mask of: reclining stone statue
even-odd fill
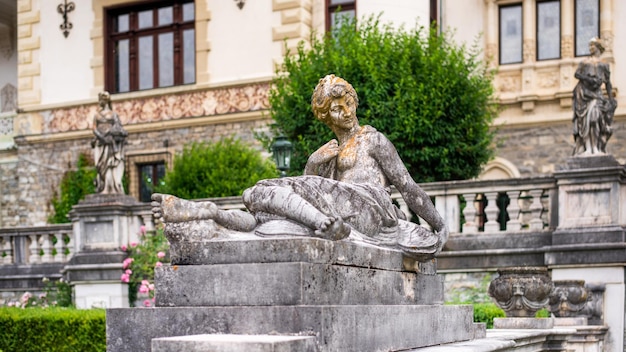
[[[392,143],[372,126],[360,126],[356,114],[358,98],[355,90],[346,80],[329,74],[320,80],[313,93],[311,105],[315,116],[332,130],[337,138],[330,141],[309,156],[303,176],[263,180],[243,192],[243,202],[249,212],[237,210],[221,210],[212,202],[194,202],[163,194],[153,194],[152,213],[165,224],[165,233],[170,241],[186,241],[186,223],[196,223],[205,221],[204,239],[225,239],[234,234],[250,234],[263,237],[288,236],[308,236],[337,241],[345,240],[401,250],[404,254],[421,261],[429,260],[440,252],[448,237],[447,226],[436,210],[428,195],[415,183],[405,167]],[[405,214],[391,202],[390,189],[392,185],[399,191],[410,209],[429,224],[432,231],[406,220]]]

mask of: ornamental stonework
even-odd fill
[[[238,87],[224,88],[177,94],[169,94],[161,96],[114,101],[115,110],[120,116],[123,125],[127,125],[197,117],[264,110],[269,108],[269,82]],[[44,133],[53,133],[91,129],[93,117],[97,112],[98,106],[96,100],[93,104],[83,105],[75,107],[55,109],[51,110],[49,114],[44,114]]]

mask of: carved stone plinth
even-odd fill
[[[537,311],[547,306],[553,285],[546,267],[512,267],[497,270],[500,276],[491,282],[489,288],[488,293],[505,312],[508,317],[534,317]]]
[[[549,311],[557,317],[575,317],[587,306],[588,294],[584,280],[556,280],[554,283],[554,289],[550,295]]]

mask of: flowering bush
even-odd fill
[[[19,301],[12,301],[5,304],[9,307],[17,307],[21,308],[38,307],[44,308],[51,307],[72,307],[72,293],[71,286],[62,278],[56,281],[54,281],[44,277],[42,281],[46,284],[42,293],[37,295],[30,292],[26,292],[20,297]]]
[[[169,244],[164,235],[162,227],[153,232],[147,233],[143,225],[139,232],[140,243],[132,242],[127,246],[122,246],[121,250],[127,252],[128,256],[123,262],[123,272],[121,276],[121,281],[129,284],[129,305],[134,307],[139,295],[147,297],[143,302],[143,307],[151,307],[154,303],[154,268],[160,266],[169,261],[167,254],[169,249]]]

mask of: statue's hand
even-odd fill
[[[339,148],[338,143],[336,139],[333,139],[321,147],[316,151],[309,156],[309,163],[316,165],[324,164],[332,159],[337,156],[339,152]]]

